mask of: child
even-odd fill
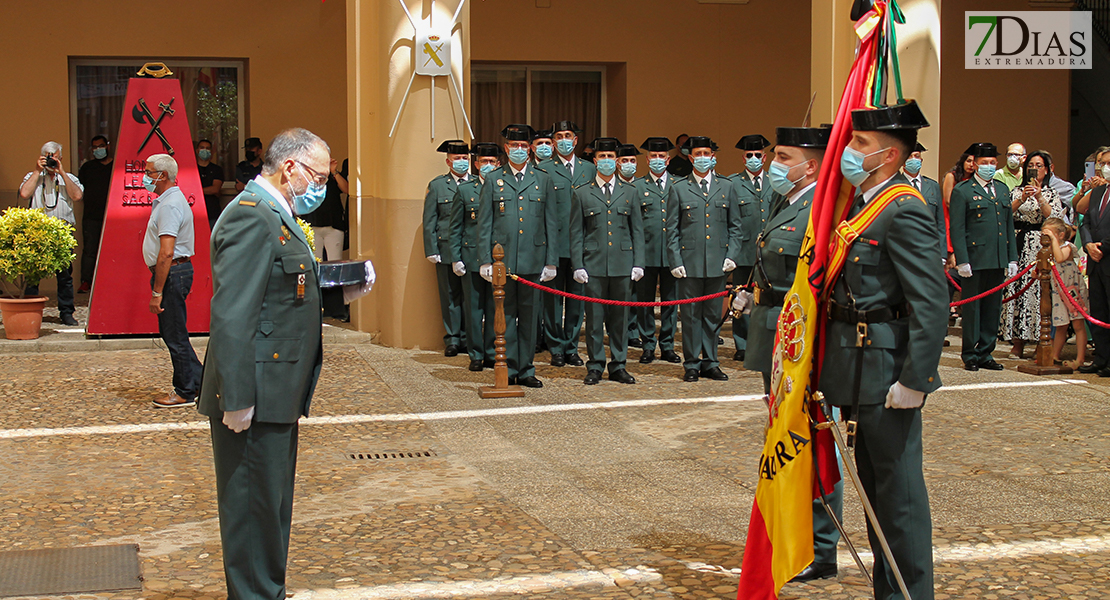
[[[1052,323],[1056,330],[1053,346],[1053,358],[1056,363],[1060,363],[1060,354],[1068,336],[1068,323],[1072,323],[1076,336],[1077,358],[1075,362],[1064,363],[1064,366],[1075,369],[1082,365],[1085,359],[1087,333],[1084,318],[1061,294],[1069,294],[1085,311],[1089,310],[1087,298],[1087,289],[1077,262],[1078,251],[1075,245],[1070,242],[1072,232],[1069,226],[1059,218],[1051,217],[1044,221],[1042,233],[1049,235],[1055,263],[1066,288],[1062,290],[1053,275],[1052,280]]]

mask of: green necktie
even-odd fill
[[[612,182],[605,184],[603,188],[603,193],[607,201],[610,200],[612,195],[611,190]]]
[[[708,190],[707,179],[703,179],[700,181],[700,185],[703,192],[703,194],[707,195],[708,194]]]
[[[754,185],[756,193],[761,191],[760,178],[757,176],[753,176],[752,178],[752,182]]]

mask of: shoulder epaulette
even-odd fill
[[[243,199],[238,201],[238,204],[252,207],[257,205],[258,202],[255,200],[249,200]]]

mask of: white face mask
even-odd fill
[[[1101,173],[1103,178],[1110,180],[1110,164],[1106,164],[1101,167]]]

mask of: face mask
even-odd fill
[[[798,166],[805,164],[804,162],[790,167],[776,161],[773,161],[768,168],[768,176],[769,182],[773,190],[779,194],[786,195],[793,190],[796,183],[805,177],[803,176],[797,180],[793,181],[789,180],[789,174],[792,169]]]
[[[144,188],[149,192],[153,193],[155,192],[156,182],[157,180],[152,179],[149,175],[144,174],[142,182]]]
[[[457,159],[452,162],[452,171],[458,175],[464,175],[469,169],[469,160],[465,159]]]
[[[479,171],[483,178],[487,176],[491,172],[496,168],[493,164],[485,164],[480,167]]]
[[[546,160],[550,158],[553,154],[553,148],[551,144],[544,143],[536,146],[535,151],[536,156],[541,160]]]
[[[209,160],[212,155],[211,149],[199,149],[198,152],[198,157],[202,160]]]
[[[1008,156],[1007,159],[1007,166],[1012,170],[1017,169],[1020,164],[1020,158],[1016,157],[1012,157]]]
[[[688,155],[690,154],[690,150],[686,148],[684,148],[680,150],[681,154],[689,156]]]
[[[693,165],[695,170],[700,173],[705,173],[712,169],[713,165],[713,158],[708,156],[698,156],[693,159]]]
[[[717,164],[717,160],[715,157],[711,157],[710,165],[710,169],[715,169],[715,168]]]
[[[637,164],[633,162],[627,162],[620,165],[621,174],[626,178],[630,178],[634,176],[636,172],[637,168]]]
[[[596,163],[597,170],[602,176],[609,177],[616,171],[616,163],[615,159],[610,159],[598,159]]]
[[[978,165],[977,171],[978,175],[983,179],[989,182],[994,176],[997,170],[996,166],[988,164]]]
[[[247,162],[252,162],[256,159],[257,155],[254,151],[249,150],[245,152],[245,157]]]
[[[508,153],[509,159],[514,164],[522,164],[526,162],[528,158],[528,150],[525,148],[511,148]]]
[[[296,194],[290,183],[290,191],[293,196],[294,211],[296,215],[304,215],[312,212],[318,208],[323,201],[326,195],[326,185],[320,185],[310,179],[304,193],[300,194]],[[301,174],[308,180],[302,169]]]
[[[748,171],[752,173],[757,173],[763,168],[762,158],[754,156],[745,160],[745,164]]]
[[[842,155],[841,164],[841,170],[845,179],[854,186],[858,186],[868,179],[870,174],[882,166],[881,164],[870,170],[865,170],[863,164],[866,158],[885,151],[888,148],[884,148],[872,153],[865,155],[861,152],[852,148],[846,147]]]
[[[93,149],[92,154],[95,159],[101,160],[107,157],[107,151],[106,147],[98,147]]]
[[[564,156],[569,156],[573,152],[575,144],[573,139],[559,139],[556,143],[559,153]]]
[[[657,175],[662,174],[665,170],[667,166],[666,159],[660,158],[650,158],[649,161],[649,168],[651,172]]]
[[[910,158],[905,163],[905,169],[908,173],[915,174],[915,175],[919,173],[922,165],[922,159]]]
[[[1110,180],[1110,164],[1102,166],[1100,170],[1103,178]]]

